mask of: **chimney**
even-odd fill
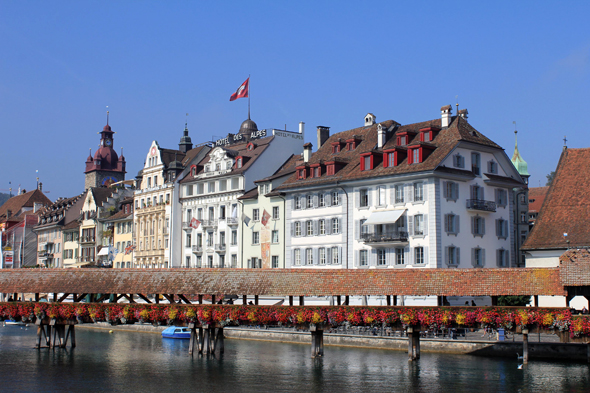
[[[317,149],[319,150],[329,137],[330,135],[329,131],[329,127],[322,126],[318,126],[317,129],[317,140],[318,144]]]
[[[7,210],[6,213],[6,217],[9,218],[12,216],[12,210]]]
[[[304,144],[303,146],[304,150],[303,151],[303,159],[304,163],[306,163],[310,160],[312,152],[312,144],[308,142],[309,143]]]
[[[376,122],[376,117],[374,114],[370,113],[368,113],[365,117],[365,126],[371,126],[375,124]]]
[[[305,123],[304,122],[300,122],[299,125],[299,132],[300,134],[304,134]]]
[[[43,204],[39,202],[34,202],[34,206],[33,211],[35,213],[42,208]]]
[[[383,148],[386,142],[386,131],[380,123],[377,128],[378,136],[378,148]]]
[[[42,191],[42,182],[39,182],[38,185],[38,190],[41,191]]]
[[[448,105],[441,107],[441,127],[444,128],[448,128],[451,122],[452,107],[451,105]]]
[[[461,117],[466,120],[467,120],[468,116],[468,110],[466,109],[460,109],[459,111],[458,109],[457,115]]]

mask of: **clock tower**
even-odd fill
[[[93,157],[91,151],[86,161],[85,180],[85,189],[92,187],[99,187],[103,186],[107,187],[112,183],[124,180],[126,171],[125,168],[126,163],[123,154],[119,157],[113,147],[113,132],[107,120],[107,124],[100,133],[100,143],[98,148]]]

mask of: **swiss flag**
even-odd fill
[[[190,222],[189,226],[192,228],[197,229],[199,226],[201,222],[200,221],[193,217],[191,221]]]
[[[249,97],[249,78],[244,82],[243,82],[241,86],[237,89],[235,93],[233,93],[230,97],[230,101],[233,101],[239,98]]]

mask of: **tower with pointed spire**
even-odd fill
[[[530,175],[528,172],[528,165],[526,161],[522,157],[519,152],[518,148],[517,135],[517,130],[515,130],[515,146],[514,153],[511,160],[513,164],[527,185]]]
[[[193,148],[193,146],[189,133],[188,129],[187,122],[185,122],[185,128],[183,132],[183,135],[180,140],[179,145],[179,150],[184,153],[185,153]]]
[[[99,149],[92,156],[92,149],[90,149],[90,153],[86,161],[85,178],[85,189],[92,187],[108,186],[113,183],[124,180],[126,171],[125,169],[126,163],[123,154],[119,157],[113,147],[113,132],[108,122],[108,110],[107,113],[107,123],[100,133]]]

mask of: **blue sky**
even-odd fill
[[[440,106],[458,103],[469,110],[471,125],[505,148],[510,157],[514,146],[514,120],[518,123],[520,152],[529,165],[532,186],[545,185],[545,175],[556,168],[566,134],[569,148],[589,147],[590,35],[587,19],[590,12],[589,2],[427,2],[263,1],[191,2],[187,1],[41,2],[0,0],[0,118],[2,123],[0,165],[0,191],[8,190],[8,183],[28,189],[35,187],[36,169],[51,199],[76,195],[84,190],[84,164],[89,148],[96,151],[99,132],[105,124],[108,104],[117,152],[123,147],[130,179],[140,170],[152,139],[163,147],[176,148],[183,130],[186,112],[193,144],[235,132],[247,115],[247,99],[230,102],[229,97],[250,74],[252,118],[260,128],[297,128],[300,121],[306,122],[306,140],[315,144],[315,127],[323,124],[336,132],[360,126],[367,111],[375,114],[378,121],[392,119],[404,124],[440,117]]]

